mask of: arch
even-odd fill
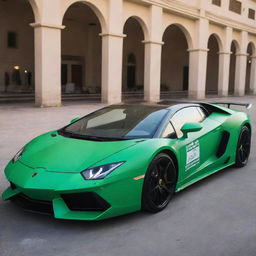
[[[237,40],[232,40],[230,46],[230,50],[232,47],[232,43],[236,51],[236,54],[240,52],[241,48],[240,45]]]
[[[33,11],[35,22],[36,23],[40,22],[41,18],[41,14],[37,3],[36,0],[28,0],[28,1],[30,4]]]
[[[35,15],[38,9],[35,1],[21,0],[15,0],[11,1],[1,1],[0,5],[2,18],[7,21],[3,24],[3,28],[6,33],[6,46],[10,50],[1,52],[0,82],[0,91],[4,93],[28,93],[32,94],[34,90],[35,65],[34,44],[34,30],[28,25],[36,21]],[[14,11],[18,9],[19,15]],[[19,54],[14,50],[18,48]]]
[[[107,32],[107,26],[106,17],[105,19],[103,12],[95,5],[96,4],[91,2],[93,1],[77,0],[70,0],[66,1],[63,7],[61,15],[61,24],[63,24],[64,17],[69,8],[73,5],[77,3],[82,3],[90,7],[95,14],[99,20],[101,27],[101,33],[103,33],[103,34]]]
[[[206,93],[211,94],[216,94],[218,91],[218,86],[219,66],[219,52],[221,51],[222,47],[220,39],[217,34],[213,33],[208,39],[208,43],[207,46],[209,50],[208,55],[207,62],[207,66],[206,85]]]
[[[63,23],[67,28],[61,32],[61,77],[62,95],[72,94],[94,94],[98,97],[100,96],[102,89],[102,37],[99,35],[102,30],[100,20],[99,18],[89,5],[78,2],[74,2],[67,10],[63,18]]]
[[[163,39],[164,35],[168,29],[169,28],[172,26],[176,26],[177,27],[183,32],[185,36],[187,41],[188,49],[193,49],[193,44],[194,46],[193,41],[191,35],[188,30],[185,26],[179,23],[172,23],[168,25],[163,29],[162,37]]]
[[[186,36],[183,29],[179,25],[173,24],[166,28],[162,38],[164,44],[162,48],[161,67],[161,97],[167,98],[172,96],[176,94],[183,96],[185,96],[188,90],[189,86],[189,51],[188,53],[189,44]]]
[[[250,53],[251,51],[251,56],[254,56],[256,52],[256,48],[254,42],[250,41],[248,44],[247,49],[247,53]]]
[[[123,99],[136,92],[136,96],[140,95],[141,96],[143,92],[144,84],[144,76],[145,46],[142,41],[145,40],[145,30],[143,30],[143,25],[142,20],[135,16],[131,16],[131,17],[127,19],[125,23],[124,22],[123,32],[126,36],[123,43],[123,60],[122,83],[122,87]]]
[[[223,44],[221,38],[218,34],[214,33],[212,33],[208,38],[208,44],[210,39],[210,38],[214,37],[218,44],[219,52],[222,52],[223,50]]]
[[[129,16],[125,21],[123,25],[123,31],[124,29],[124,28],[128,21],[129,23],[129,20],[134,19],[138,22],[141,27],[143,32],[144,38],[145,41],[149,40],[149,30],[146,24],[143,19],[137,16]]]

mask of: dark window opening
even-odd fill
[[[249,8],[248,14],[248,18],[255,20],[255,10]]]
[[[221,0],[212,0],[212,4],[214,5],[221,6]]]
[[[7,39],[7,44],[8,48],[17,48],[17,33],[15,32],[8,32]]]
[[[236,0],[230,0],[229,6],[229,10],[238,14],[241,14],[242,4],[242,3]]]

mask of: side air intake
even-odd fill
[[[219,158],[224,155],[224,154],[226,151],[230,136],[230,133],[226,131],[223,131],[219,146],[216,154],[216,157]]]

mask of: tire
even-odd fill
[[[251,143],[251,133],[250,129],[246,126],[243,126],[240,133],[237,146],[236,153],[236,158],[235,167],[241,168],[247,165],[250,153]]]
[[[160,153],[153,159],[147,171],[144,181],[142,195],[142,210],[152,213],[156,213],[162,211],[168,204],[172,198],[174,194],[176,186],[177,176],[177,171],[174,163],[172,158],[168,155],[164,153]]]

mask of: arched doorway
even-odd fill
[[[101,72],[102,50],[102,42],[100,34],[101,32],[101,25],[99,20],[94,11],[85,3],[81,2],[77,2],[70,6],[64,15],[63,24],[65,28],[62,32],[62,55],[61,74],[62,94],[66,96],[67,95],[80,94],[97,96],[99,99],[101,92]]]
[[[2,43],[0,45],[1,51],[0,74],[0,93],[5,94],[21,94],[21,95],[34,93],[35,82],[34,75],[34,29],[29,24],[34,22],[34,14],[31,6],[28,0],[14,0],[10,1],[0,1],[0,31]]]
[[[184,33],[181,28],[177,25],[170,25],[165,31],[163,36],[163,40],[164,44],[162,50],[161,73],[161,98],[171,97],[179,94],[183,96],[186,95],[189,87],[189,61],[188,44],[187,39]]]
[[[254,45],[251,43],[249,43],[247,48],[247,52],[248,56],[247,59],[246,76],[246,81],[245,92],[246,94],[250,94],[251,92],[251,80],[252,64],[252,57],[254,54]]]
[[[123,51],[123,63],[122,86],[122,94],[124,100],[131,97],[142,98],[144,89],[144,45],[142,41],[144,40],[144,33],[142,28],[139,22],[136,18],[132,17],[125,22],[124,28],[124,34],[127,36],[124,38]]]
[[[211,35],[209,38],[208,43],[208,49],[209,49],[207,61],[207,67],[206,86],[206,94],[217,94],[218,92],[218,85],[219,65],[219,53],[220,49],[218,41],[215,35]]]
[[[234,94],[235,82],[236,63],[236,55],[238,51],[238,46],[236,41],[232,41],[231,45],[231,49],[230,64],[229,81],[229,95],[233,95]]]

